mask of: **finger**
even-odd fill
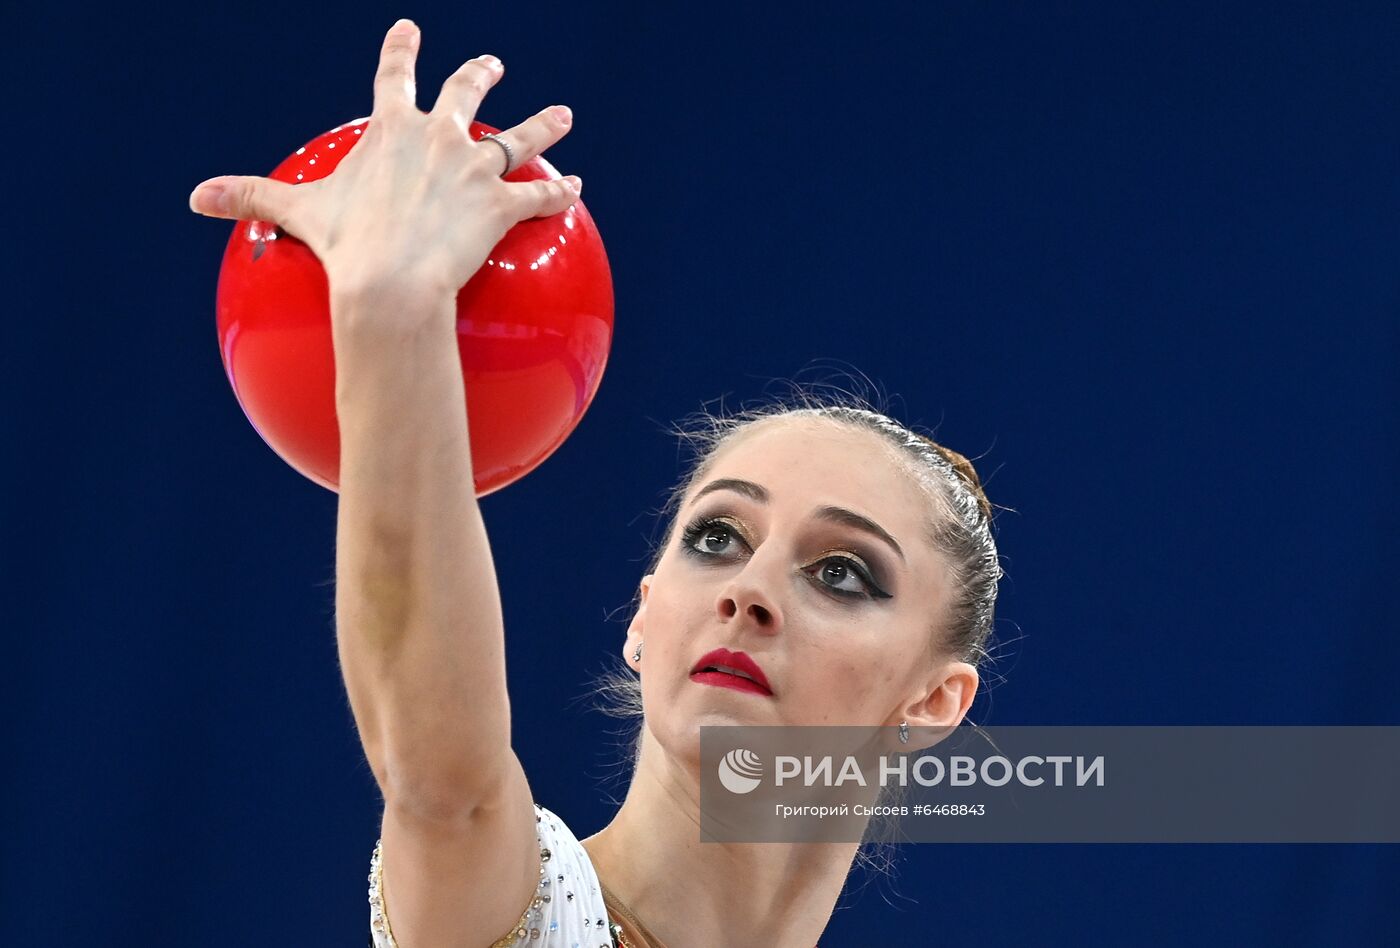
[[[463,125],[468,126],[473,121],[485,95],[503,75],[504,68],[499,59],[488,53],[466,62],[444,82],[431,114],[438,117],[448,117],[456,113],[460,118]]]
[[[558,105],[550,107],[521,123],[499,134],[498,137],[506,139],[512,150],[513,156],[512,169],[520,167],[549,148],[567,134],[572,124],[572,112],[567,106]]]
[[[269,221],[286,228],[292,204],[293,185],[255,176],[221,176],[201,183],[190,195],[190,208],[197,213],[212,217],[236,220],[258,220]]]
[[[374,83],[374,103],[372,116],[381,118],[392,115],[403,114],[416,109],[416,92],[415,63],[421,35],[416,25],[409,19],[400,19],[387,33],[382,47],[380,60]]]
[[[516,221],[537,217],[545,217],[564,211],[577,201],[582,189],[581,179],[572,175],[561,179],[512,183],[507,185],[509,198]]]

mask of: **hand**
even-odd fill
[[[410,20],[399,20],[386,35],[374,84],[374,106],[366,132],[328,177],[295,186],[258,176],[223,176],[203,182],[190,196],[191,210],[216,218],[268,220],[306,243],[325,267],[333,292],[392,287],[454,294],[473,276],[508,230],[520,220],[559,213],[575,202],[582,185],[575,175],[554,181],[505,183],[505,150],[492,141],[472,142],[469,128],[483,97],[503,75],[503,65],[489,54],[466,62],[446,81],[431,112],[425,114],[416,107],[414,71],[421,33]],[[572,119],[568,108],[556,105],[501,133],[513,148],[517,167],[542,152],[568,132]]]

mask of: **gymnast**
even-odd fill
[[[672,493],[665,538],[639,583],[621,652],[642,717],[629,789],[610,824],[581,842],[533,793],[512,744],[502,613],[485,523],[474,492],[463,380],[455,340],[455,297],[514,223],[567,210],[582,189],[578,177],[510,184],[501,177],[564,137],[572,121],[568,108],[552,106],[489,140],[472,140],[467,131],[483,98],[504,72],[488,54],[467,61],[445,82],[430,113],[416,108],[417,26],[401,19],[383,39],[368,132],[330,177],[297,186],[257,177],[220,176],[194,190],[191,209],[214,218],[271,220],[309,245],[326,269],[331,296],[342,456],[337,521],[335,607],[339,659],[360,740],[384,801],[380,838],[370,857],[370,938],[373,948],[536,945],[569,948],[817,945],[860,850],[860,843],[702,843],[699,798],[700,725],[879,725],[900,736],[960,724],[974,699],[992,625],[1000,571],[989,503],[969,460],[862,403],[811,396],[709,420],[697,437],[697,461]]]

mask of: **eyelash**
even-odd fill
[[[818,560],[814,566],[834,562],[844,566],[862,582],[867,591],[860,593],[839,589],[814,577],[813,582],[822,589],[837,597],[850,600],[870,600],[893,598],[877,586],[863,567],[855,560],[845,556],[833,555]],[[692,521],[683,531],[683,552],[702,559],[712,559],[725,554],[704,551],[694,546],[696,541],[718,527],[723,528],[732,538],[746,543],[732,523],[722,518],[703,516]]]

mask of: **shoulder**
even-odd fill
[[[586,850],[564,820],[547,808],[535,803],[536,827],[540,850],[540,879],[536,894],[514,934],[527,943],[539,942],[547,948],[557,945],[609,948],[613,945],[607,910],[595,868]]]
[[[541,870],[540,892],[551,896],[550,902],[561,897],[565,905],[585,904],[599,909],[594,919],[596,928],[606,930],[606,913],[602,910],[603,898],[596,870],[587,851],[563,819],[547,808],[535,803],[537,834],[540,844]]]
[[[614,948],[606,905],[596,871],[586,850],[565,822],[550,809],[534,804],[540,864],[539,880],[536,892],[515,926],[493,943],[493,948],[511,948],[524,944],[549,948]],[[372,943],[376,948],[399,948],[393,937],[383,896],[381,849],[378,841],[371,859],[369,884]]]

